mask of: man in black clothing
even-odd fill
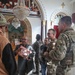
[[[17,45],[15,50],[14,51],[15,55],[19,54],[18,55],[18,69],[19,75],[25,75],[25,72],[27,74],[28,73],[32,70],[34,66],[33,63],[33,57],[34,53],[33,55],[33,48],[28,44],[28,37],[27,36],[23,36],[21,40],[22,43],[19,45]],[[23,52],[21,51],[24,50],[27,49],[31,51],[32,51],[32,53],[27,57],[25,57]]]
[[[40,52],[40,47],[42,44],[41,37],[38,33],[36,36],[36,41],[33,45],[33,49],[34,49],[36,53],[35,56],[35,61],[36,71],[32,73],[34,74],[38,74],[39,75],[39,64]]]

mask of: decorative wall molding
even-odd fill
[[[40,12],[41,16],[41,20],[47,20],[47,15],[46,10],[42,1],[43,0],[35,0],[35,4],[36,4]]]
[[[32,30],[31,25],[28,19],[26,18],[24,21],[27,27],[27,35],[29,38],[29,42],[31,45],[32,41]]]
[[[61,14],[70,16],[70,14],[68,10],[63,8],[64,9],[58,9],[54,10],[50,18],[50,21],[54,21],[55,17],[58,13],[62,13]]]

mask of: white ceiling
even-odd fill
[[[75,2],[75,0],[70,0],[71,3]]]

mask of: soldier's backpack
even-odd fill
[[[64,59],[60,62],[62,64],[60,65],[66,66],[70,66],[75,64],[75,34],[74,36],[75,32],[71,32],[73,33],[69,32],[69,34],[64,34],[64,36],[66,36],[69,40],[69,47],[67,49],[66,55]]]

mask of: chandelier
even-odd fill
[[[29,8],[25,6],[25,0],[18,0],[17,6],[14,7],[13,10],[14,15],[20,20],[24,20],[28,15],[29,17],[30,9]]]
[[[17,30],[18,26],[19,28],[21,24],[18,18],[15,17],[12,21],[12,24]]]

